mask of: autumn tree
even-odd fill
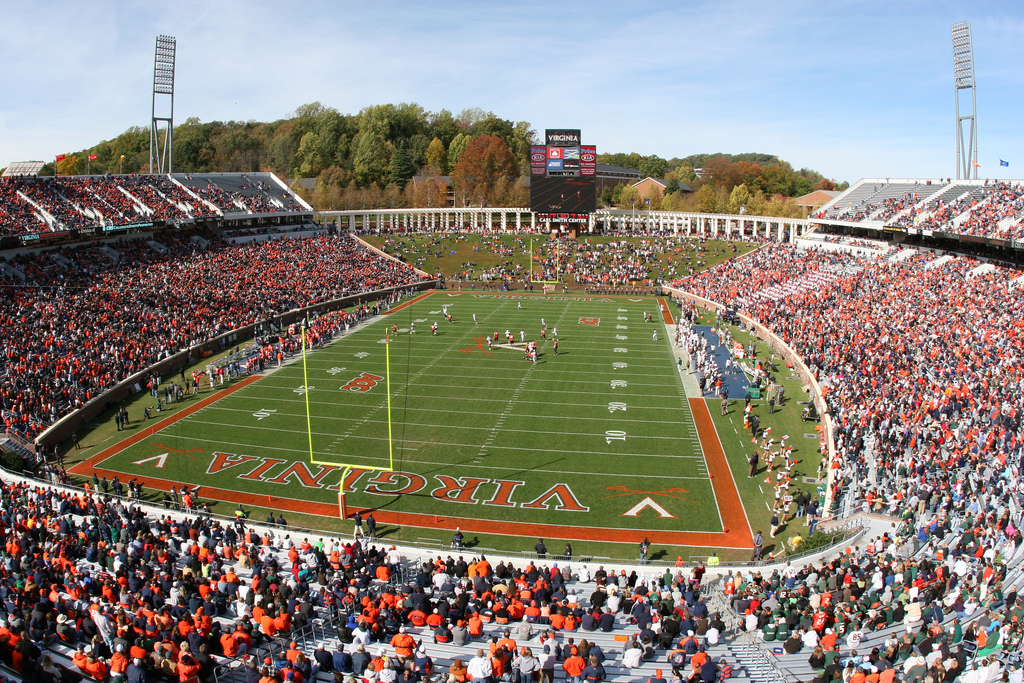
[[[80,173],[80,158],[75,154],[69,154],[64,156],[64,158],[56,162],[58,175],[76,175]]]
[[[716,213],[716,194],[714,184],[701,184],[701,187],[697,190],[695,200],[695,211],[703,213]]]
[[[498,137],[489,135],[481,135],[470,140],[466,146],[452,172],[453,182],[464,203],[469,202],[483,204],[487,202],[498,180],[502,178],[512,180],[518,176],[518,169],[515,159],[504,140]]]
[[[430,142],[425,154],[426,162],[426,167],[431,170],[426,175],[444,175],[447,168],[447,152],[440,138],[436,137]]]
[[[447,165],[449,169],[454,169],[463,151],[469,143],[470,137],[460,132],[451,142],[448,146],[448,152]]]
[[[749,190],[745,184],[734,186],[730,194],[727,207],[729,214],[738,214],[742,208],[746,212],[746,206],[749,201],[751,196]]]

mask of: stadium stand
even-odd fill
[[[4,511],[0,521],[10,555],[0,581],[9,596],[0,635],[1,673],[30,680],[157,681],[239,683],[250,681],[341,683],[357,681],[557,681],[766,680],[767,664],[737,665],[747,652],[726,642],[724,624],[707,599],[703,566],[640,571],[633,567],[590,568],[582,562],[487,559],[457,551],[435,555],[379,545],[359,532],[351,542],[287,527],[284,518],[254,524],[239,507],[234,520],[204,515],[198,491],[185,488],[166,497],[164,510],[137,503],[138,488],[96,478],[83,490],[6,477],[0,488]]]
[[[811,365],[837,423],[837,458],[823,463],[832,480],[834,513],[885,512],[904,523],[827,561],[767,570],[751,567],[706,576],[702,567],[606,574],[577,563],[488,562],[478,557],[425,558],[361,542],[312,541],[293,530],[222,520],[189,512],[146,510],[95,481],[86,492],[7,479],[0,483],[0,530],[6,551],[0,563],[0,674],[39,683],[70,683],[78,679],[234,683],[448,681],[636,682],[740,680],[955,681],[1019,680],[1024,540],[1020,531],[1020,469],[1024,464],[1020,395],[1024,387],[1022,272],[951,254],[940,257],[906,248],[878,260],[774,244],[673,284],[706,298],[738,306],[785,339]],[[198,228],[68,248],[20,253],[1,260],[0,414],[8,431],[29,438],[67,411],[158,358],[236,326],[347,293],[412,282],[416,273],[333,236],[231,245],[210,228]],[[234,182],[198,177],[94,183],[89,178],[34,185],[0,182],[0,224],[18,231],[89,221],[212,212],[248,214],[297,210],[271,185],[236,176]],[[910,221],[967,234],[1019,235],[1020,184],[888,184],[857,188],[859,205],[840,220]],[[613,284],[650,255],[633,247],[611,253],[589,248],[578,252],[579,276]],[[345,314],[333,313],[314,321],[314,334],[328,337],[343,328]]]
[[[208,174],[189,180],[190,176],[137,175],[72,177],[0,177],[0,236],[14,236],[47,232],[88,231],[103,227],[127,225],[142,221],[185,222],[223,217],[227,213],[254,216],[270,214],[310,214],[311,210],[269,173],[253,174]]]
[[[858,224],[879,229],[883,226],[891,226],[1007,240],[1021,240],[1024,236],[1024,185],[1019,181],[968,181],[948,180],[904,181],[895,182],[863,180],[811,216],[824,223]]]
[[[887,513],[907,524],[821,566],[788,567],[765,578],[742,571],[723,588],[744,628],[793,680],[829,681],[835,675],[883,673],[898,665],[902,680],[953,680],[976,665],[987,667],[974,680],[1020,659],[1022,603],[1017,600],[1022,550],[1019,472],[1024,463],[1024,437],[1018,393],[1024,386],[1024,341],[1019,332],[1021,272],[951,255],[927,255],[859,261],[850,254],[802,252],[787,246],[767,246],[754,254],[681,281],[679,287],[724,304],[742,299],[748,314],[782,336],[812,367],[838,424],[837,459],[824,464],[833,471],[834,514],[859,510]],[[833,279],[808,287],[805,273],[840,266],[845,270]],[[995,665],[983,655],[1000,654]]]
[[[324,235],[307,239],[228,244],[209,231],[189,231],[107,243],[89,248],[62,249],[20,254],[5,262],[18,276],[5,275],[9,284],[0,303],[0,324],[6,332],[0,360],[0,414],[7,430],[30,440],[47,426],[100,393],[156,361],[225,332],[295,309],[336,299],[354,293],[407,284],[420,279],[411,267],[380,257],[347,238]]]

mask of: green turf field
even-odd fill
[[[298,501],[303,512],[336,516],[341,468],[310,463],[310,440],[315,461],[387,469],[393,472],[354,470],[347,483],[347,505],[403,515],[413,526],[429,526],[429,517],[493,522],[497,534],[507,522],[603,528],[613,541],[617,530],[722,532],[723,524],[664,324],[643,322],[645,311],[659,319],[656,298],[575,296],[543,298],[509,294],[438,292],[380,319],[309,355],[304,368],[301,358],[149,435],[117,453],[93,457],[91,467],[162,482],[191,483],[239,496],[245,504],[275,507]],[[529,363],[520,349],[489,347],[484,340],[497,332],[503,345],[505,330],[538,342],[538,364]],[[442,306],[454,316],[454,324],[444,321]],[[388,379],[390,383],[391,437],[389,441]],[[555,327],[560,338],[557,356],[553,347]],[[541,339],[542,319],[547,323],[547,340]],[[438,336],[431,336],[430,325],[437,321]]]

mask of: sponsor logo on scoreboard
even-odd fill
[[[580,174],[583,176],[592,176],[596,175],[596,165],[597,159],[596,146],[580,146]]]
[[[563,170],[563,159],[550,159],[550,157],[547,161],[547,171],[559,171]]]
[[[543,176],[546,171],[546,148],[543,146],[531,146],[530,156],[531,172],[531,176]]]
[[[563,148],[563,159],[581,159],[580,148],[576,147],[569,148]]]
[[[563,148],[557,147],[549,147],[547,150],[547,157],[550,161],[550,159],[563,159]]]

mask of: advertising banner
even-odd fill
[[[530,160],[531,176],[543,176],[546,171],[546,148],[543,146],[531,146],[530,151]]]
[[[596,162],[597,157],[596,146],[580,146],[580,174],[583,176],[592,176],[596,175]]]

